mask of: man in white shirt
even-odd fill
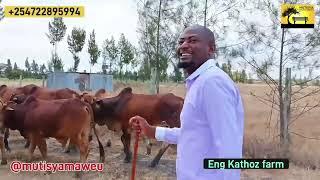
[[[173,144],[177,144],[177,154],[176,167],[177,179],[182,180],[212,180],[217,179],[236,180],[240,179],[240,169],[204,169],[204,158],[242,158],[243,131],[244,115],[242,102],[238,88],[226,73],[217,67],[213,56],[216,50],[215,45],[215,40],[213,32],[207,28],[199,25],[195,25],[185,29],[179,39],[178,53],[180,57],[179,67],[184,69],[188,76],[186,80],[186,87],[187,91],[182,111],[180,116],[181,124],[181,128],[171,128],[157,127],[149,125],[145,119],[139,116],[131,117],[130,122],[131,126],[136,130],[141,132],[150,138],[154,138],[160,141],[164,141]]]

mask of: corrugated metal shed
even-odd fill
[[[108,91],[112,92],[113,90],[113,76],[104,74],[88,73],[66,72],[53,72],[48,74],[47,83],[47,87],[52,89],[67,88],[80,91],[96,91],[102,88],[106,89]]]

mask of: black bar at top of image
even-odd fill
[[[314,24],[281,24],[281,28],[314,28]]]

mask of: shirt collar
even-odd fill
[[[185,80],[187,81],[191,81],[198,77],[201,74],[211,67],[217,66],[216,65],[216,63],[214,59],[210,59],[208,60],[204,63],[195,71]]]

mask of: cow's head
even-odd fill
[[[22,87],[16,88],[14,93],[17,94],[23,94],[28,95],[32,94],[38,90],[39,88],[40,90],[40,87],[33,84],[28,84],[30,85],[26,85]]]
[[[22,94],[12,94],[11,99],[10,97],[10,101],[12,101],[18,104],[20,104],[24,102],[27,98],[29,96]]]
[[[10,104],[14,102],[9,101],[8,103],[4,102],[0,97],[0,128],[3,128],[4,120],[4,116],[6,111],[12,111],[15,110],[8,105],[12,105]]]
[[[163,103],[160,103],[166,107],[167,108],[161,108],[160,113],[161,119],[165,120],[165,122],[161,122],[161,124],[164,123],[171,128],[176,127],[180,127],[181,123],[180,122],[180,115],[183,107],[184,99],[171,93],[170,93],[163,96],[162,97],[160,101]]]
[[[104,98],[109,96],[109,94],[106,90],[102,88],[103,89],[99,89],[95,94],[95,97],[98,98]]]
[[[81,99],[81,95],[75,91],[71,89],[67,88],[64,89],[71,94],[73,98],[77,98]]]
[[[92,105],[93,104],[96,102],[96,97],[93,96],[86,92],[85,92],[81,94],[80,97],[81,100],[88,103]]]
[[[132,96],[132,89],[131,87],[127,87],[122,90],[117,96],[109,98],[106,98],[100,99],[93,103],[92,106],[95,116],[95,121],[100,125],[102,125],[107,124],[108,128],[114,130],[116,126],[118,130],[118,128],[120,119],[119,120],[122,110],[126,108],[125,107]]]

